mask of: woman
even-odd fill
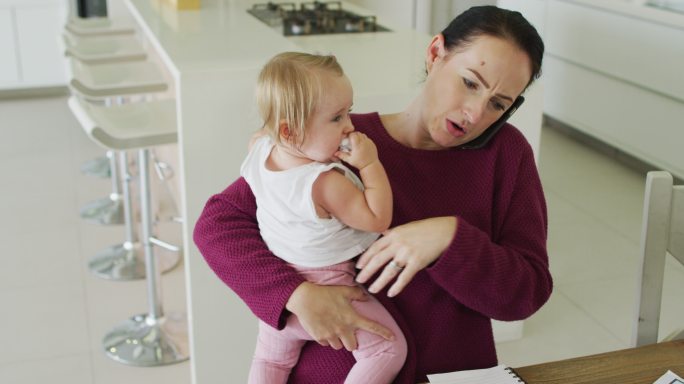
[[[394,199],[393,221],[390,229],[358,259],[358,282],[364,282],[396,319],[408,342],[408,357],[395,383],[426,382],[426,374],[490,367],[497,363],[490,319],[510,321],[523,319],[536,312],[547,300],[553,288],[546,251],[546,206],[531,148],[520,132],[507,123],[484,145],[475,149],[465,149],[505,112],[540,72],[544,45],[536,31],[519,13],[488,6],[472,8],[453,20],[428,46],[426,57],[427,77],[421,93],[399,114],[380,115],[376,113],[351,116],[354,127],[374,141],[389,177]],[[195,228],[195,242],[216,274],[240,296],[260,319],[276,328],[282,328],[290,312],[296,314],[305,329],[318,343],[307,343],[289,380],[294,383],[342,382],[354,359],[348,351],[356,348],[355,330],[363,329],[391,339],[390,331],[372,320],[361,317],[351,308],[350,300],[366,300],[363,289],[350,287],[318,286],[304,281],[292,268],[272,255],[262,241],[256,223],[254,197],[242,178],[209,200]]]

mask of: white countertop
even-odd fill
[[[239,166],[246,154],[249,136],[261,126],[253,96],[258,74],[264,63],[277,53],[287,50],[335,54],[354,86],[354,111],[359,112],[381,111],[386,113],[401,110],[420,87],[424,70],[424,59],[430,36],[410,30],[399,30],[378,18],[378,23],[393,30],[388,32],[286,37],[246,12],[253,4],[264,0],[201,0],[200,10],[177,11],[171,8],[167,0],[125,0],[150,45],[171,74],[178,113],[178,143],[180,170],[179,175],[188,304],[190,327],[192,377],[194,383],[245,382],[256,335],[256,321],[244,303],[221,282],[207,266],[192,240],[193,228],[208,198],[222,190],[239,176]],[[344,8],[361,14],[370,14],[345,2]]]
[[[165,0],[129,0],[135,17],[148,35],[154,36],[153,43],[170,69],[179,72],[215,70],[260,66],[277,52],[290,50],[323,53],[335,53],[351,80],[357,94],[372,93],[381,88],[384,93],[393,90],[414,88],[421,79],[423,70],[422,57],[429,37],[411,30],[391,28],[393,32],[366,33],[286,37],[246,12],[253,4],[264,1],[248,0],[202,0],[200,10],[178,11],[171,8]],[[368,12],[345,2],[345,8],[363,14]],[[377,21],[382,25],[388,25],[382,20]]]

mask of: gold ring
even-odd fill
[[[405,267],[401,266],[393,260],[388,264],[388,265],[393,268],[399,270],[403,270],[404,268]]]

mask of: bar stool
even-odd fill
[[[154,254],[154,244],[168,249],[169,245],[153,236],[152,231],[151,199],[149,187],[149,147],[177,142],[175,102],[171,100],[163,100],[106,107],[84,102],[72,96],[69,100],[69,106],[77,119],[95,141],[106,147],[121,150],[137,149],[140,183],[141,228],[147,279],[148,313],[134,316],[117,326],[104,336],[103,343],[106,355],[121,363],[139,366],[158,366],[176,363],[189,359],[189,354],[186,318],[184,314],[173,314],[165,315],[162,309],[159,260]]]
[[[129,280],[145,278],[146,270],[140,256],[140,246],[135,237],[131,191],[131,178],[126,150],[117,150],[116,146],[107,145],[92,132],[85,132],[97,143],[108,149],[108,153],[115,158],[110,167],[112,171],[113,188],[119,188],[123,195],[112,192],[109,197],[96,200],[86,205],[87,212],[82,210],[81,215],[87,217],[114,209],[121,205],[123,213],[123,222],[125,226],[125,239],[123,243],[108,247],[91,258],[88,265],[90,271],[100,277],[113,280]],[[167,84],[157,67],[149,61],[109,64],[91,65],[72,60],[71,63],[74,76],[69,83],[72,94],[83,100],[92,100],[96,101],[104,99],[123,98],[127,95],[145,95],[166,90]],[[160,266],[162,273],[174,268],[178,261],[178,257],[169,257],[165,255],[160,258]],[[118,185],[119,178],[122,182],[120,189]],[[117,154],[119,159],[118,167],[116,160]]]
[[[102,102],[107,105],[126,102],[123,96],[134,97],[130,95],[146,95],[165,91],[168,86],[157,67],[152,63],[148,61],[102,64],[89,64],[74,60],[70,60],[70,65],[72,76],[69,85],[72,92],[88,100]],[[86,220],[104,225],[115,225],[126,224],[123,211],[125,203],[122,199],[121,190],[119,186],[119,172],[115,154],[108,152],[109,170],[112,182],[112,191],[109,196],[87,203],[80,211],[80,216]]]
[[[108,35],[98,36],[98,35],[87,37],[74,35],[69,33],[63,33],[63,39],[65,43],[65,54],[80,61],[92,64],[100,64],[116,62],[129,61],[144,60],[147,56],[143,46],[134,35],[112,36]]]
[[[103,36],[129,34],[134,34],[136,29],[133,21],[127,18],[122,18],[120,17],[115,19],[107,17],[95,17],[87,18],[71,17],[65,25],[64,29],[76,35]]]
[[[145,60],[147,55],[139,41],[134,37],[135,29],[131,23],[121,22],[113,22],[105,18],[81,19],[72,17],[66,25],[62,35],[65,46],[65,55],[72,58],[71,63],[75,61],[93,64],[117,63],[129,61]],[[116,156],[109,150],[105,156],[87,162],[81,166],[81,171],[85,174],[101,178],[109,177],[112,181],[112,191],[109,197],[89,203],[80,210],[80,215],[85,219],[103,225],[119,225],[124,224],[123,206],[121,192],[118,185],[119,181],[118,168]],[[74,77],[72,65],[68,66],[70,72],[70,79]]]
[[[157,65],[148,60],[119,63],[95,64],[71,59],[70,64],[72,75],[69,84],[71,91],[90,101],[103,101],[117,99],[122,102],[131,100],[123,100],[124,97],[141,96],[163,92],[168,89],[167,83]]]

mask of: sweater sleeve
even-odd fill
[[[546,206],[541,184],[531,149],[525,142],[522,153],[517,159],[517,168],[510,163],[501,169],[506,169],[494,201],[492,236],[458,216],[457,230],[451,244],[441,257],[427,270],[433,279],[460,303],[490,318],[506,321],[520,320],[529,317],[547,301],[552,291],[552,278],[550,273],[546,248],[547,228],[547,217]]]
[[[206,204],[195,226],[193,235],[194,241],[207,263],[217,276],[243,300],[257,317],[275,328],[280,329],[284,327],[288,311],[284,308],[292,293],[304,280],[295,270],[271,253],[261,238],[256,218],[256,204],[254,196],[245,180],[241,177],[222,192],[211,197]]]

